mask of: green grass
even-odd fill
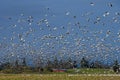
[[[107,69],[91,69],[87,68],[89,69],[69,69],[67,72],[67,73],[76,74],[76,73],[81,74],[114,74],[113,70]]]
[[[21,73],[22,74],[26,73],[27,74],[114,74],[116,73],[112,71],[114,70],[106,69],[96,69],[86,68],[88,69],[84,68],[79,68],[81,69],[69,69],[65,72],[50,72],[46,70],[43,70],[45,71],[38,73],[40,72],[36,72],[30,71],[32,72],[28,71],[30,72],[26,71]],[[3,73],[3,71],[0,72]],[[14,72],[13,71],[13,73],[14,73]],[[11,74],[11,73],[10,72],[10,74]]]
[[[1,72],[0,76],[0,80],[120,80],[120,76],[119,75],[117,76],[111,76],[111,75],[116,75],[112,70],[106,69],[71,69],[67,70],[67,72],[48,72],[46,71],[41,74],[37,73],[30,73],[14,74],[2,74]],[[108,74],[112,74],[110,75]]]
[[[85,75],[76,76],[72,75],[74,76],[70,76],[67,74],[42,74],[44,75],[38,74],[0,74],[0,80],[120,80],[120,76],[83,76]]]
[[[116,73],[112,71],[114,70],[106,69],[94,69],[86,68],[88,69],[84,68],[80,68],[82,69],[69,69],[65,72],[51,72],[45,71],[40,74],[114,74]],[[34,74],[34,73],[33,72],[33,74]],[[38,74],[39,74],[39,73],[38,72]]]

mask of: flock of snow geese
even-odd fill
[[[99,12],[103,15],[98,15],[94,12],[88,12],[81,14],[81,16],[85,21],[84,23],[80,23],[83,21],[77,19],[79,18],[78,17],[74,15],[71,17],[72,16],[70,11],[65,12],[64,16],[67,16],[63,19],[70,18],[71,18],[71,21],[66,24],[57,25],[51,24],[53,23],[57,23],[57,19],[56,22],[52,22],[48,17],[53,18],[55,19],[57,15],[53,14],[52,17],[48,14],[46,14],[42,17],[38,18],[32,15],[28,16],[27,15],[23,13],[19,15],[20,16],[16,18],[10,17],[8,17],[7,20],[9,23],[4,28],[4,25],[0,26],[0,36],[0,55],[1,63],[7,60],[11,61],[15,61],[16,59],[20,59],[24,57],[25,57],[29,60],[33,60],[34,61],[38,59],[38,57],[42,61],[46,61],[49,59],[54,59],[52,58],[57,57],[60,59],[66,59],[70,58],[74,60],[80,59],[83,57],[85,57],[90,60],[100,60],[109,64],[108,60],[109,61],[111,61],[119,58],[120,54],[120,28],[118,27],[120,24],[120,15],[119,11],[117,12],[111,11],[112,9],[115,5],[111,3],[109,3],[105,6],[110,8],[110,12],[108,10],[103,13]],[[93,2],[92,1],[89,5],[93,7],[97,5]],[[47,8],[48,12],[51,8]],[[112,13],[113,15],[110,14]]]

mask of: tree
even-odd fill
[[[81,63],[81,68],[88,68],[89,66],[88,61],[83,57],[80,63]]]
[[[73,59],[69,58],[68,61],[69,68],[73,68],[73,65],[72,60]],[[76,62],[76,66],[77,68],[77,64]]]
[[[0,66],[1,70],[6,69],[10,69],[11,68],[11,64],[8,62],[4,63],[3,62]]]
[[[118,61],[117,59],[114,63],[113,68],[114,73],[115,72],[119,72],[119,66]]]
[[[94,61],[94,68],[104,68],[105,67],[103,63],[99,61]]]
[[[19,63],[18,65],[18,60],[16,60],[15,63],[15,67],[17,67],[18,69]]]
[[[58,68],[59,62],[56,56],[55,57],[53,64],[54,68]]]
[[[90,65],[90,68],[95,68],[95,63],[93,61]]]
[[[52,66],[53,68],[52,62],[48,59],[46,66],[47,70],[51,72],[52,72]]]
[[[27,66],[26,63],[26,59],[24,57],[23,60],[22,64],[23,66]]]
[[[73,68],[77,68],[77,62],[75,60],[73,63]]]

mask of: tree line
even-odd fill
[[[61,60],[63,59],[59,60],[56,56],[53,60],[49,60],[48,58],[47,62],[43,63],[40,63],[40,60],[38,60],[39,62],[38,61],[36,66],[31,66],[27,65],[26,58],[23,58],[21,62],[21,64],[19,64],[20,62],[21,61],[17,60],[13,63],[8,62],[4,63],[1,63],[0,68],[0,72],[7,73],[25,73],[23,72],[27,73],[26,72],[30,73],[31,72],[35,72],[42,73],[44,71],[48,72],[52,72],[52,69],[67,69],[82,68],[101,68],[101,69],[103,68],[110,69],[110,67],[112,67],[112,68],[114,72],[118,72],[120,71],[119,68],[120,67],[118,61],[116,60],[112,66],[110,66],[105,65],[102,63],[98,61],[91,61],[93,62],[88,61],[84,56],[80,61],[73,60],[70,58],[66,60]]]

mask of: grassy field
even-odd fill
[[[98,69],[86,68],[81,68],[79,69],[69,69],[64,72],[58,72],[58,73],[56,72],[52,72],[45,70],[42,72],[37,72],[26,70],[21,73],[32,74],[41,74],[39,73],[44,74],[115,74],[115,72],[113,70],[109,69],[102,69],[96,68]],[[14,72],[10,70],[12,72],[4,72],[7,70],[4,70],[0,72],[1,73],[14,73]],[[8,69],[7,71],[9,71]]]
[[[43,75],[39,74],[0,74],[0,80],[120,80],[120,76],[114,76],[116,75],[112,76],[106,75],[107,76],[103,75],[99,76],[100,75],[91,75],[93,76],[87,75],[78,75],[64,74],[41,74]]]
[[[77,74],[115,74],[113,70],[107,69],[93,69],[87,68],[89,69],[84,68],[86,69],[70,69],[66,72],[68,73],[73,74],[79,73]]]
[[[50,72],[52,73],[45,72],[41,74],[37,73],[32,73],[30,74],[31,73],[27,73],[25,74],[26,73],[18,74],[5,74],[1,73],[0,76],[0,80],[120,80],[120,76],[119,74],[115,74],[112,70],[106,69],[71,69],[67,70],[67,72],[60,72],[62,73],[58,72]]]

